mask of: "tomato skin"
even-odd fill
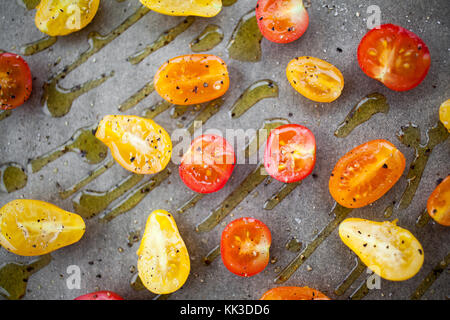
[[[228,71],[225,62],[220,58],[214,55],[200,54],[191,54],[173,58],[169,60],[159,68],[154,78],[154,85],[156,90],[161,97],[170,102],[177,105],[190,105],[204,103],[215,99],[225,94],[229,87],[229,80]]]
[[[344,79],[342,73],[333,65],[325,61],[318,58],[307,56],[293,58],[289,63],[286,69],[286,75],[289,82],[295,90],[310,100],[318,102],[331,102],[335,100],[340,96],[344,86]]]
[[[338,203],[347,208],[358,208],[363,207],[381,198],[385,193],[391,189],[402,175],[405,168],[406,161],[404,156],[391,142],[380,139],[371,141],[356,147],[341,158],[337,163],[334,168],[329,181],[329,189],[332,196]]]
[[[447,129],[450,133],[450,99],[448,99],[440,105],[439,112],[439,116],[440,120],[442,123]]]
[[[450,226],[450,175],[448,175],[435,189],[432,193],[428,199],[427,204],[427,210],[430,216],[437,222],[442,225],[446,226]]]
[[[385,24],[371,30],[362,38],[358,48],[357,56],[359,65],[365,74],[381,82],[388,88],[395,91],[404,91],[412,89],[421,83],[426,76],[430,67],[431,59],[429,50],[425,43],[417,35],[410,31],[399,26],[391,24]]]
[[[280,287],[274,288],[269,290],[264,293],[260,300],[331,300],[325,295],[320,291],[307,287],[296,287],[292,286],[290,287]]]
[[[100,0],[73,0],[69,1],[65,0],[41,0],[36,8],[37,10],[35,20],[36,27],[42,32],[52,36],[63,36],[80,30],[87,26],[93,19],[98,11]]]
[[[222,7],[222,0],[193,0],[189,1],[183,0],[140,0],[142,4],[152,10],[162,14],[173,16],[186,16],[193,15],[191,16],[211,17],[215,16],[221,11]]]
[[[253,218],[244,217],[235,220],[228,224],[222,233],[220,249],[222,260],[226,268],[231,272],[239,276],[248,277],[255,275],[265,269],[269,261],[269,251],[271,243],[271,233],[267,226],[259,220]]]
[[[174,292],[183,286],[189,276],[190,268],[190,261],[187,248],[179,232],[175,221],[172,215],[168,212],[164,210],[155,210],[149,215],[146,225],[143,237],[139,248],[137,252],[138,258],[138,262],[137,266],[140,279],[146,288],[152,292],[158,294],[168,294]]]
[[[52,204],[36,200],[20,199],[9,202],[0,209],[0,245],[9,251],[18,255],[27,256],[34,256],[43,255],[72,244],[78,242],[84,234],[85,230],[85,224],[82,218],[78,215],[66,211]]]
[[[396,225],[396,220],[392,222],[387,221],[383,222],[378,222],[356,218],[350,218],[344,220],[339,227],[339,235],[344,244],[357,254],[363,263],[382,278],[393,281],[402,281],[410,278],[417,274],[423,264],[424,258],[424,254],[422,246],[412,233],[407,230]]]
[[[224,138],[216,135],[202,135],[193,140],[189,149],[183,157],[179,169],[179,173],[180,177],[187,187],[196,192],[201,193],[210,193],[218,191],[224,187],[231,175],[235,165],[236,160],[233,148]]]
[[[18,55],[4,52],[6,53],[0,53],[0,110],[6,110],[13,109],[21,105],[28,100],[32,91],[32,77],[30,69],[26,61]]]
[[[95,292],[83,295],[76,298],[73,300],[125,300],[119,295],[111,291],[99,291]]]
[[[264,37],[270,41],[277,43],[290,43],[300,38],[306,30],[309,24],[309,16],[303,4],[303,0],[258,0],[256,7],[256,16],[259,28]]]
[[[127,170],[139,174],[152,174],[162,171],[170,161],[172,153],[172,144],[170,136],[162,127],[152,120],[135,116],[109,115],[103,118],[98,127],[95,136],[110,148],[113,158],[123,167]]]
[[[286,183],[290,183],[302,180],[308,176],[313,171],[316,160],[316,144],[314,134],[307,128],[297,124],[286,124],[272,130],[267,141],[264,157],[264,165],[266,170],[270,176],[279,181]]]

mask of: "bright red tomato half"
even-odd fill
[[[302,0],[258,0],[256,8],[256,16],[259,28],[264,37],[273,42],[280,43],[288,43],[296,40],[302,36],[308,27],[309,21],[309,17]]]
[[[0,109],[4,110],[13,109],[23,104],[28,99],[31,94],[32,88],[32,76],[27,62],[21,57],[15,54],[9,53],[0,53]]]
[[[179,174],[183,182],[192,190],[199,193],[211,193],[222,189],[230,177],[234,168],[236,160],[234,151],[231,145],[222,137],[209,134],[200,136],[193,140],[189,149],[183,156],[179,169]]]
[[[362,39],[358,48],[358,61],[362,70],[370,77],[380,81],[387,87],[396,91],[405,91],[413,88],[420,84],[427,74],[429,69],[431,60],[429,50],[425,43],[414,33],[399,26],[391,24],[385,24],[377,28],[371,29]]]
[[[99,292],[95,292],[83,295],[76,298],[73,300],[124,300],[121,296],[111,291],[97,291]]]
[[[268,138],[264,156],[264,162],[265,168],[269,175],[282,182],[287,183],[295,182],[303,179],[311,173],[314,167],[316,159],[316,144],[314,134],[307,128],[297,124],[288,124],[279,127],[273,130]]]
[[[221,241],[221,256],[224,264],[229,271],[237,275],[245,277],[252,276],[262,271],[267,265],[269,261],[269,250],[271,243],[271,233],[267,226],[259,220],[252,218],[245,217],[234,220],[227,225],[222,234]]]

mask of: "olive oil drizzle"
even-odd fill
[[[35,173],[51,162],[57,159],[68,152],[76,152],[87,162],[91,164],[97,164],[104,160],[107,155],[108,149],[106,145],[105,145],[95,137],[94,132],[96,129],[96,125],[77,130],[73,136],[67,142],[53,150],[41,156],[29,161],[29,165],[33,173]]]
[[[349,299],[354,300],[360,300],[364,298],[369,292],[369,289],[367,285],[367,281],[370,279],[366,279],[366,280],[362,282],[360,286],[350,295]]]
[[[296,237],[293,237],[289,239],[285,245],[285,247],[288,251],[293,252],[299,252],[301,249],[303,245]]]
[[[30,56],[45,50],[46,49],[54,45],[57,41],[57,37],[53,36],[47,36],[43,38],[42,38],[30,43],[28,43],[24,45],[20,48],[20,53],[25,56]]]
[[[359,258],[356,258],[356,264],[354,268],[352,270],[344,279],[338,286],[334,291],[337,296],[342,296],[350,287],[363,273],[367,268],[362,262]]]
[[[7,163],[0,166],[0,175],[1,179],[0,184],[0,190],[4,192],[10,193],[21,189],[25,187],[27,183],[28,177],[23,167],[16,163]]]
[[[143,114],[143,117],[151,119],[155,118],[157,116],[163,112],[167,110],[173,106],[173,104],[165,100],[161,100],[152,106],[144,110]]]
[[[200,122],[204,124],[205,123],[213,116],[219,111],[224,102],[223,98],[219,98],[217,99],[212,101],[206,104],[205,106],[197,115],[188,126],[187,131],[192,135],[194,134],[196,127],[196,125]]]
[[[222,42],[224,37],[224,33],[220,27],[214,24],[208,24],[205,28],[195,39],[193,39],[189,45],[192,51],[196,53],[201,52],[208,51],[212,49]]]
[[[127,61],[134,65],[139,63],[151,54],[156,51],[169,44],[177,38],[181,34],[189,28],[195,21],[195,17],[189,16],[184,19],[184,20],[174,27],[170,29],[165,31],[159,36],[157,40],[140,51],[127,58]]]
[[[416,224],[415,225],[420,228],[426,226],[429,222],[431,219],[431,218],[427,210],[428,209],[424,209],[421,214],[420,214],[416,220]]]
[[[313,241],[308,244],[277,276],[275,279],[275,283],[279,284],[283,283],[288,280],[297,269],[309,258],[322,243],[339,225],[347,216],[352,210],[352,209],[344,207],[336,203],[333,208],[331,213],[334,214],[334,219],[328,223],[328,225],[315,237]]]
[[[285,183],[282,187],[265,202],[263,208],[266,210],[271,210],[275,207],[289,195],[295,188],[301,184],[301,180],[297,182],[289,183]]]
[[[389,106],[387,100],[385,96],[379,93],[373,93],[368,95],[356,104],[336,130],[334,134],[336,137],[343,138],[347,137],[356,127],[367,121],[374,115],[378,113],[383,113],[387,114],[389,110]]]
[[[282,125],[289,123],[289,120],[282,118],[273,118],[264,120],[263,124],[261,128],[257,130],[257,134],[247,145],[244,153],[246,158],[250,158],[253,154],[257,152],[263,144],[267,141],[268,135],[272,130]]]
[[[118,109],[123,112],[128,110],[132,108],[138,104],[141,101],[147,97],[156,90],[154,88],[153,80],[152,80],[145,85],[135,93],[124,101],[119,107]]]
[[[278,85],[274,81],[270,80],[259,80],[246,89],[241,95],[230,110],[230,115],[232,119],[238,118],[252,107],[257,103],[262,100],[268,98],[273,98],[278,97]]]
[[[198,201],[200,201],[205,195],[200,193],[196,193],[187,201],[180,207],[177,209],[177,213],[180,214],[184,213],[185,212],[196,205]]]
[[[229,6],[231,6],[237,2],[237,0],[222,0],[222,5],[226,7]]]
[[[424,279],[412,294],[411,297],[412,300],[419,300],[439,277],[447,268],[450,262],[450,254],[447,254],[445,258],[436,265],[432,270]]]
[[[0,110],[0,121],[5,119],[11,115],[12,113],[12,111],[10,110]]]
[[[43,268],[51,262],[52,258],[50,254],[40,256],[40,257],[27,264],[13,262],[2,264],[0,267],[0,296],[10,300],[18,300],[24,297],[26,293],[27,284],[29,277]]]
[[[209,265],[216,259],[220,256],[220,245],[218,245],[216,246],[208,252],[208,253],[203,259],[203,261],[205,265]]]
[[[230,41],[227,46],[228,54],[232,59],[247,62],[256,62],[261,60],[261,44],[262,36],[257,23],[255,10],[253,8],[241,18],[233,33]]]
[[[445,141],[448,137],[449,133],[440,121],[433,127],[427,130],[427,140],[425,144],[421,144],[420,129],[413,125],[402,127],[402,129],[397,136],[401,143],[409,147],[415,148],[415,157],[410,166],[407,175],[407,186],[401,197],[398,206],[399,209],[405,209],[410,205],[418,187],[423,173],[429,158],[434,147]]]
[[[30,10],[35,9],[40,2],[42,0],[17,0],[17,1],[20,5],[24,7],[28,10]]]
[[[134,274],[130,282],[130,286],[135,290],[137,291],[141,291],[145,289],[147,289],[146,288],[143,283],[137,272],[136,274]]]
[[[59,192],[59,195],[61,199],[66,199],[72,195],[97,178],[104,173],[115,164],[115,160],[108,160],[97,168],[89,173],[89,174],[74,185],[69,188]]]

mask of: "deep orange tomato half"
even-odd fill
[[[0,53],[0,109],[4,110],[13,109],[23,104],[30,97],[32,89],[32,77],[31,72],[27,63],[23,58],[15,54],[9,53]]]
[[[228,224],[222,233],[221,242],[221,255],[223,263],[229,271],[237,275],[245,277],[252,276],[262,271],[267,265],[269,261],[269,251],[271,243],[271,233],[267,226],[259,220],[253,218],[243,217],[235,220]]]
[[[222,137],[209,134],[200,136],[193,140],[189,149],[183,156],[182,161],[179,167],[179,173],[182,180],[189,188],[196,192],[203,193],[211,193],[219,190],[224,187],[231,175],[235,165],[235,154],[231,145]]]
[[[393,144],[385,140],[376,140],[370,141],[355,148],[342,157],[337,163],[331,175],[329,182],[329,189],[332,196],[338,203],[347,208],[359,208],[367,205],[381,198],[398,180],[401,176],[405,168],[405,157]]]
[[[271,289],[264,293],[260,300],[331,300],[325,295],[320,291],[307,287],[296,287],[293,286],[289,287],[279,287]]]
[[[121,296],[111,291],[97,291],[99,292],[95,292],[83,295],[76,298],[73,300],[124,300]]]
[[[387,87],[396,91],[405,91],[413,88],[420,84],[427,74],[431,63],[430,53],[428,48],[421,38],[412,32],[399,26],[391,24],[385,24],[377,28],[372,29],[363,37],[359,45],[357,54],[359,64],[362,70],[370,77],[380,81]]]
[[[307,128],[297,124],[287,124],[272,130],[267,141],[264,157],[264,166],[269,175],[282,182],[289,183],[299,181],[308,176],[312,171],[315,165],[316,157],[316,144],[314,134]]]
[[[427,202],[427,210],[431,217],[437,222],[442,225],[446,226],[450,226],[450,174],[437,186],[430,196]]]
[[[272,42],[281,43],[288,43],[296,40],[302,36],[306,30],[309,24],[309,17],[302,0],[258,0],[256,7],[256,16],[259,28],[264,37]]]
[[[170,102],[177,105],[189,105],[207,102],[215,99],[225,94],[229,87],[229,77],[227,68],[225,62],[220,58],[214,55],[200,54],[191,54],[173,58],[169,60],[159,68],[154,79],[154,87],[161,97]]]

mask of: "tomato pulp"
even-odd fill
[[[21,57],[15,54],[9,53],[0,53],[0,109],[5,110],[13,109],[23,104],[30,97],[32,89],[32,76],[27,62]]]

